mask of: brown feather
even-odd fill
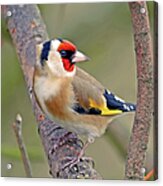
[[[63,78],[62,83],[62,87],[56,96],[52,97],[54,96],[51,97],[47,100],[45,100],[45,104],[49,112],[53,115],[61,119],[62,120],[70,119],[71,117],[71,113],[70,115],[69,108],[71,108],[73,105],[73,101],[74,95],[71,88],[70,80],[67,79],[69,78]]]
[[[74,78],[72,83],[75,94],[76,97],[78,102],[85,108],[89,108],[90,106],[89,98],[95,101],[97,105],[103,105],[103,100],[102,96],[104,92],[104,88],[101,84],[101,83],[97,81],[94,77],[90,76],[87,72],[84,71],[79,68],[77,68],[76,74]]]

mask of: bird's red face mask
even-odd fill
[[[63,65],[66,71],[71,72],[73,71],[75,67],[75,63],[84,61],[88,60],[88,57],[86,56],[82,53],[78,51],[77,50],[76,46],[70,42],[65,40],[62,40],[62,41],[58,48],[58,52],[60,53],[62,59]]]

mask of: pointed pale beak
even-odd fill
[[[71,62],[74,63],[86,61],[91,60],[89,58],[82,53],[78,51],[75,51],[77,52],[73,55],[72,60]]]

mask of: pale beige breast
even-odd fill
[[[53,115],[61,120],[72,120],[72,115],[73,109],[72,111],[73,106],[75,103],[75,99],[73,91],[71,87],[70,81],[66,80],[68,79],[63,79],[60,85],[60,89],[56,95],[53,95],[48,99],[44,101],[48,111],[49,112]]]
[[[71,78],[57,78],[49,75],[44,75],[40,74],[38,70],[35,71],[34,82],[34,88],[35,94],[39,103],[39,104],[44,112],[47,114],[55,115],[56,116],[61,117],[61,114],[73,106],[74,102],[75,101],[73,92],[71,86]]]

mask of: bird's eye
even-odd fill
[[[66,57],[67,56],[67,52],[65,50],[61,50],[60,53],[62,57]]]

